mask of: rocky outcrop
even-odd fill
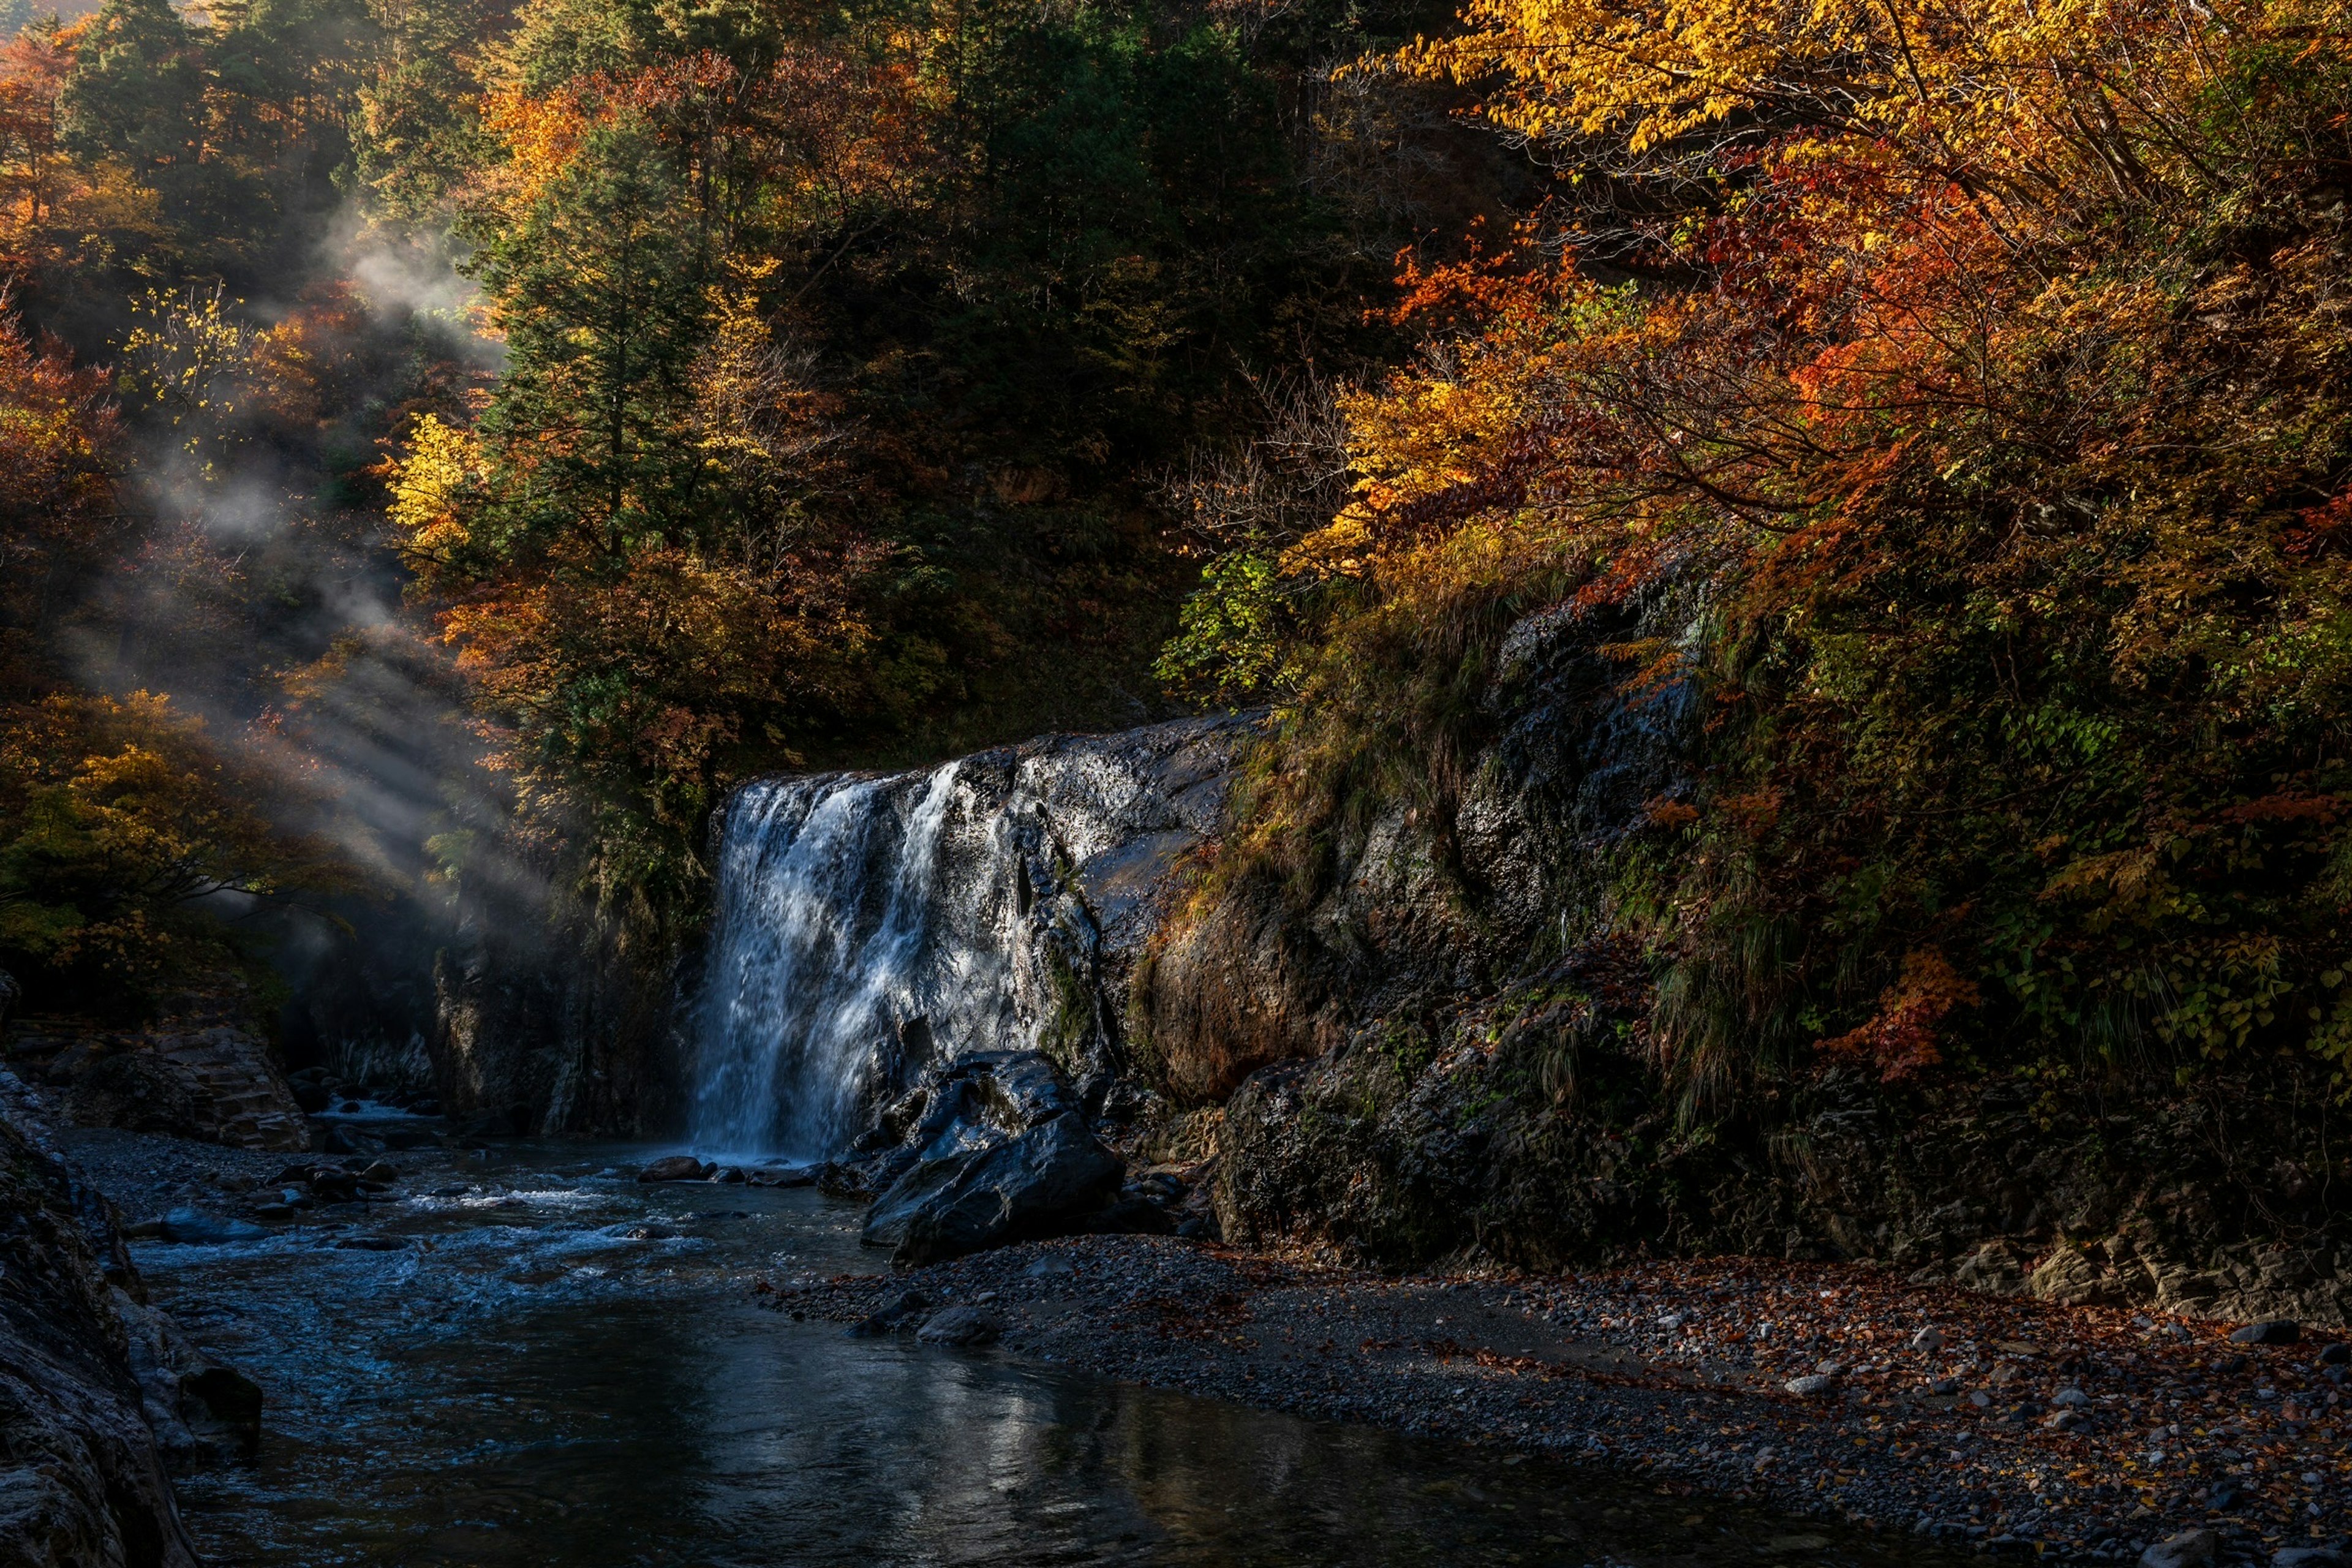
[[[240,987],[218,996],[186,999],[172,1016],[142,1029],[110,1029],[82,1018],[23,1017],[7,1033],[9,1067],[59,1091],[64,1117],[81,1125],[166,1132],[240,1147],[299,1152],[310,1149],[310,1134],[300,1109],[269,1047],[245,1016]]]
[[[542,889],[493,886],[470,894],[455,938],[435,956],[433,1020],[423,1047],[438,1104],[458,1125],[487,1133],[653,1136],[675,1131],[679,1118],[681,1036],[686,1026],[679,955],[670,939],[619,918],[578,909],[551,923]]]
[[[1046,1058],[1038,1053],[996,1052],[961,1058],[884,1113],[876,1136],[861,1142],[901,1153],[897,1175],[877,1196],[863,1229],[865,1244],[892,1248],[894,1265],[913,1267],[996,1247],[1083,1229],[1117,1192],[1125,1165],[1094,1137],[1085,1113]]]
[[[100,1199],[77,1183],[23,1114],[24,1090],[14,1076],[0,1072],[0,1563],[34,1568],[93,1568],[101,1563],[140,1568],[194,1568],[196,1560],[175,1513],[155,1419],[193,1447],[200,1441],[179,1415],[181,1363],[159,1316],[136,1300],[137,1281]]]
[[[1156,935],[1129,1000],[1139,1045],[1180,1098],[1197,1103],[1223,1098],[1263,1065],[1331,1052],[1373,1020],[1416,1020],[1496,991],[1569,947],[1597,922],[1608,853],[1689,790],[1687,752],[1697,719],[1685,686],[1672,681],[1631,691],[1604,647],[1631,637],[1673,638],[1698,609],[1668,593],[1628,610],[1560,605],[1526,617],[1507,635],[1478,704],[1477,744],[1447,790],[1396,788],[1385,799],[1368,788],[1286,858],[1317,868],[1311,890],[1277,864],[1232,872]]]
[[[1884,1261],[1916,1280],[2070,1303],[2149,1307],[2196,1317],[2352,1326],[2352,1248],[2338,1240],[2333,1206],[2316,1177],[2346,1131],[2318,1084],[2213,1079],[2190,1089],[2032,1094],[2007,1079],[1895,1090],[1851,1071],[1823,1072],[1734,1121],[1685,1126],[1638,1055],[1587,1036],[1568,1078],[1562,1033],[1502,1024],[1514,1009],[1472,1006],[1433,1029],[1368,1028],[1330,1057],[1261,1069],[1218,1118],[1217,1204],[1225,1237],[1248,1244],[1309,1244],[1338,1257],[1394,1268],[1492,1261],[1544,1271],[1650,1253]],[[1556,972],[1529,992],[1599,991],[1604,973]]]

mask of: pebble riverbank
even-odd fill
[[[2299,1335],[2294,1343],[2235,1343],[2230,1326],[1912,1286],[1875,1268],[1733,1260],[1660,1264],[1574,1277],[1392,1278],[1160,1237],[1102,1236],[1024,1245],[903,1274],[758,1281],[761,1300],[794,1316],[967,1344],[993,1341],[1013,1355],[1263,1406],[1571,1458],[1639,1473],[1648,1487],[1713,1490],[1975,1551],[2064,1562],[2137,1563],[2150,1547],[2196,1531],[2183,1563],[2325,1564],[2342,1561],[2352,1467],[2345,1449],[2347,1348]]]

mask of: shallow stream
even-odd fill
[[[198,1479],[183,1489],[191,1528],[209,1559],[223,1563],[733,1568],[796,1564],[1565,1564],[1892,1563],[1916,1561],[1904,1542],[1878,1542],[1553,1465],[1024,1366],[1001,1356],[863,1339],[752,1305],[751,1281],[879,1270],[880,1258],[856,1247],[856,1210],[811,1191],[634,1183],[645,1150],[571,1146],[457,1155],[404,1182],[397,1197],[255,1240],[212,1247],[142,1243],[136,1258],[156,1293],[202,1342],[264,1384],[270,1404],[258,1466]]]

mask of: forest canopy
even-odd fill
[[[1288,728],[1229,879],[1272,874],[1305,899],[1328,877],[1331,824],[1363,795],[1404,787],[1441,815],[1464,785],[1445,766],[1481,742],[1475,684],[1517,616],[1550,604],[1631,609],[1642,631],[1612,646],[1628,694],[1690,701],[1702,768],[1616,851],[1586,928],[1637,940],[1656,982],[1643,1038],[1696,1110],[1723,1105],[1759,1076],[1847,1058],[1894,1081],[1969,1058],[2070,1074],[2304,1053],[2339,1065],[2352,1047],[2346,521],[2352,518],[2346,195],[2352,169],[2352,37],[2340,5],[2010,4],[1671,7],[1479,0],[1459,32],[1396,55],[1386,68],[1476,87],[1485,122],[1567,179],[1506,255],[1412,272],[1406,310],[1447,324],[1418,364],[1342,399],[1349,503],[1263,556],[1274,592],[1314,607],[1277,663],[1241,638],[1229,668],[1287,692]]]
[[[1976,1059],[2053,1069],[2352,1053],[2352,775],[2347,775],[2347,179],[2352,158],[2347,15],[2333,1],[1715,5],[1475,0],[1464,9],[1120,0],[810,7],[765,0],[107,1],[89,16],[26,24],[0,57],[0,234],[17,316],[5,372],[7,731],[12,843],[0,959],[61,973],[153,889],[448,885],[503,855],[583,907],[677,938],[700,917],[709,815],[735,782],[765,769],[914,763],[1058,726],[1112,727],[1210,703],[1271,703],[1278,721],[1201,898],[1257,879],[1303,910],[1336,874],[1335,836],[1381,799],[1447,821],[1492,721],[1478,699],[1510,626],[1538,610],[1615,615],[1623,694],[1693,714],[1689,780],[1650,804],[1559,940],[1633,942],[1654,981],[1641,1037],[1700,1110],[1763,1074],[1832,1058],[1895,1081]],[[393,837],[346,833],[368,794],[319,758],[370,690],[464,702]],[[218,830],[146,879],[73,872],[142,798],[114,764],[136,752],[257,815],[188,808]]]

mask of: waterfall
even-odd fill
[[[1105,988],[1132,963],[1149,932],[1162,873],[1219,818],[1233,752],[1254,721],[1222,718],[1180,721],[1108,736],[1059,736],[961,759],[927,772],[771,779],[745,785],[730,801],[720,826],[715,918],[695,1026],[689,1131],[701,1153],[815,1159],[841,1152],[907,1070],[977,1051],[1047,1049],[1075,1077],[1107,1064],[1116,1026]]]
[[[955,787],[955,765],[923,774],[774,781],[747,786],[733,802],[723,829],[711,966],[706,985],[692,1132],[698,1147],[739,1153],[814,1157],[835,1152],[855,1133],[858,1114],[903,1031],[939,1009],[940,970],[932,939],[941,830]],[[984,984],[986,965],[965,963],[952,968]]]

